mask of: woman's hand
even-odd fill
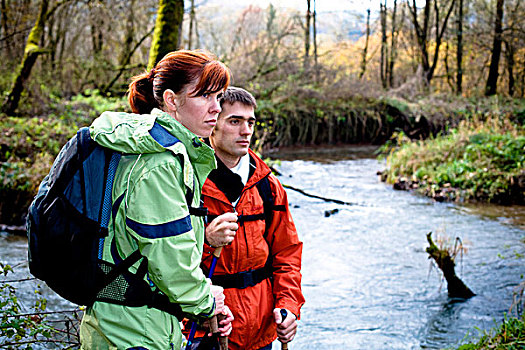
[[[236,213],[232,213],[228,212],[220,215],[212,221],[206,228],[205,234],[208,242],[212,247],[219,247],[227,245],[231,243],[235,237],[238,227],[237,220],[238,218]]]
[[[220,333],[220,336],[224,336],[225,337],[229,336],[233,328],[232,326],[232,322],[234,319],[234,317],[230,309],[225,305],[223,309],[223,311],[219,316],[218,314],[219,323],[219,327],[218,329]]]
[[[225,302],[225,297],[223,292],[224,290],[221,286],[211,285],[210,286],[211,292],[215,299],[215,308],[214,315],[222,314],[225,307],[224,300]]]

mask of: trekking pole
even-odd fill
[[[214,249],[212,261],[210,266],[210,270],[208,278],[212,277],[218,260],[222,251],[222,246]],[[216,315],[210,320],[211,331],[214,335],[218,333],[218,322],[227,316],[223,315]],[[226,336],[222,336],[218,335],[219,344],[221,350],[228,350],[228,339]]]
[[[283,323],[287,316],[287,310],[282,308],[280,310],[281,318],[282,316],[281,323],[281,324]],[[286,343],[282,343],[281,348],[283,350],[288,350],[288,344]]]
[[[222,251],[222,246],[215,249],[213,253],[213,256],[209,271],[208,278],[212,277],[218,260]],[[187,344],[185,350],[191,350],[191,345],[195,336],[196,331],[197,327],[197,322],[193,321],[188,338]],[[210,323],[211,332],[214,334],[218,333],[218,321],[217,314],[211,318]],[[220,349],[227,350],[228,348],[228,338],[226,337],[219,336]]]

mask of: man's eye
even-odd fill
[[[219,100],[219,101],[223,99],[224,95],[225,94],[221,93],[217,95],[217,100]]]

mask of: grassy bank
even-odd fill
[[[450,96],[429,96],[413,102],[394,97],[366,98],[361,96],[328,99],[322,95],[298,91],[271,100],[259,99],[258,118],[254,147],[261,152],[272,147],[333,144],[382,144],[398,133],[397,141],[399,148],[389,156],[388,180],[394,182],[403,177],[410,179],[411,187],[417,185],[428,194],[435,195],[438,189],[445,188],[450,198],[468,198],[503,202],[508,198],[523,198],[523,150],[525,138],[522,125],[525,117],[525,107],[514,101],[492,105]],[[1,116],[0,124],[0,224],[19,225],[23,224],[23,216],[41,181],[48,172],[53,160],[60,149],[79,127],[88,125],[104,110],[125,111],[129,109],[125,97],[103,97],[96,92],[88,92],[66,100],[49,96],[49,100],[37,117],[20,117]],[[449,129],[458,126],[445,136],[433,137]],[[412,142],[413,139],[429,139],[429,142]],[[478,159],[470,159],[478,154],[483,155]]]
[[[491,349],[506,350],[512,350],[525,349],[525,316],[522,315],[520,318],[514,317],[506,317],[500,325],[490,331],[485,331],[477,341],[461,345],[457,350],[487,350]]]
[[[491,202],[505,204],[525,204],[525,128],[523,124],[525,109],[505,112],[495,108],[486,112],[467,115],[457,126],[440,135],[424,140],[413,141],[400,132],[389,146],[385,146],[383,150],[390,150],[387,157],[387,168],[383,175],[385,180],[398,189],[412,189],[438,200]]]
[[[88,125],[105,110],[124,110],[128,107],[126,100],[122,98],[101,97],[97,92],[77,96],[69,100],[55,100],[49,105],[45,114],[28,118],[3,116],[0,119],[0,183],[0,224],[21,225],[23,221],[23,217],[43,178],[49,171],[53,161],[61,148],[75,133],[79,127]]]

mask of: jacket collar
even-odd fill
[[[218,179],[221,171],[227,171],[232,175],[239,176],[231,172],[225,165],[221,165],[227,170],[221,169],[220,163],[218,167],[219,172],[216,170],[210,174],[210,177],[206,180],[206,184],[203,188],[203,194],[223,201],[231,203],[228,197],[228,192],[230,189],[225,188],[223,182],[224,179]],[[256,166],[252,174],[250,171],[250,176],[242,191],[244,191],[256,185],[263,178],[267,176],[271,173],[271,169],[265,164],[263,160],[259,157],[250,148],[249,152],[250,156],[250,164]],[[233,191],[238,191],[238,189],[233,189]],[[233,198],[233,195],[229,196]]]
[[[185,148],[190,161],[194,166],[199,179],[199,183],[203,184],[206,178],[211,171],[216,168],[216,164],[213,149],[207,145],[197,136],[168,114],[158,109],[153,109],[151,115],[156,116],[156,122],[181,141]]]

